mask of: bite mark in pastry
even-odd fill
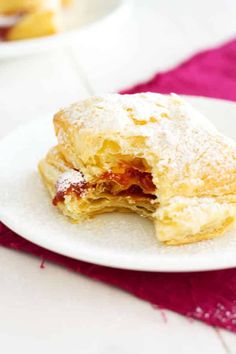
[[[57,113],[54,118],[54,125],[58,141],[58,145],[50,150],[45,159],[40,162],[39,169],[44,182],[51,194],[53,201],[72,221],[80,222],[101,213],[116,211],[128,212],[133,211],[153,221],[158,239],[167,244],[182,244],[212,238],[223,233],[236,219],[236,143],[220,134],[210,122],[181,98],[176,95],[165,95],[150,93],[143,94],[125,95],[114,94],[88,98]]]

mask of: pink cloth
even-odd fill
[[[130,93],[150,91],[154,92],[167,93],[173,92],[181,94],[189,95],[204,96],[225,99],[235,101],[236,99],[236,39],[218,48],[205,51],[197,54],[173,69],[163,73],[158,73],[150,80],[144,83],[139,84],[128,90],[121,92],[124,93]]]
[[[92,278],[112,285],[127,291],[144,300],[158,307],[172,310],[186,316],[201,320],[210,325],[217,326],[236,332],[236,269],[206,272],[182,273],[143,272],[114,269],[74,260],[39,247],[19,236],[0,223],[0,244],[6,247],[36,255],[44,261],[48,260],[79,273],[86,275]],[[232,41],[224,46],[198,54],[171,71],[158,74],[151,80],[146,83],[138,85],[126,92],[130,93],[144,91],[150,91],[166,93],[172,92],[221,98],[232,100],[236,100],[236,41]]]

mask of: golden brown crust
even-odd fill
[[[205,240],[215,239],[218,236],[224,235],[222,234],[229,229],[232,224],[234,223],[235,219],[234,217],[229,217],[222,223],[220,227],[216,229],[216,228],[210,229],[212,228],[207,229],[202,233],[198,233],[194,235],[188,235],[184,238],[178,239],[173,239],[165,241],[162,240],[165,244],[171,246],[175,246],[193,243]]]
[[[24,39],[29,38],[33,38],[51,35],[57,33],[59,29],[59,21],[57,13],[55,11],[47,10],[43,10],[31,13],[30,13],[22,17],[16,25],[14,26],[7,32],[6,39],[10,41]]]
[[[0,0],[0,15],[3,15],[5,20],[9,22],[9,26],[3,24],[2,31],[2,39],[9,41],[52,35],[58,32],[61,27],[61,15],[62,6],[68,6],[73,2],[70,0]],[[0,28],[1,30],[1,23]]]
[[[71,214],[63,209],[63,213],[79,221],[89,215],[110,210],[129,209],[154,220],[157,236],[163,242],[169,244],[183,244],[215,237],[224,232],[228,226],[234,222],[236,215],[236,144],[231,140],[218,133],[207,120],[176,95],[169,96],[147,93],[134,95],[109,95],[89,98],[57,113],[54,118],[54,126],[58,141],[57,151],[66,163],[67,168],[80,171],[88,184],[99,186],[76,202],[68,197],[60,207],[70,209]],[[122,163],[149,175],[156,189],[148,193],[141,185],[143,199],[138,200],[131,196],[114,195],[114,185],[99,184],[102,176],[109,171],[120,176]],[[50,155],[44,161],[50,165],[40,165],[44,180],[56,157]],[[103,187],[106,191],[106,203],[102,200],[101,205],[94,209],[94,200],[104,193]],[[52,186],[48,189],[53,190]]]
[[[9,15],[15,14],[16,13],[20,13],[31,12],[39,10],[45,2],[46,1],[40,0],[0,0],[0,14]]]

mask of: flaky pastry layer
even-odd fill
[[[236,219],[236,144],[219,133],[207,119],[176,95],[164,95],[149,93],[132,95],[119,95],[115,94],[89,98],[57,113],[54,118],[54,123],[58,144],[39,165],[41,175],[57,206],[74,221],[81,221],[100,213],[115,211],[132,211],[149,218],[154,222],[158,239],[167,244],[176,245],[212,238],[222,234]]]
[[[73,0],[0,0],[0,39],[9,41],[30,38],[32,38],[50,35],[57,33],[61,27],[61,13],[62,5],[69,5]]]

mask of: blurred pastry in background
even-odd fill
[[[62,18],[61,14],[63,7],[71,5],[73,0],[0,0],[0,41],[8,41],[24,39],[45,36],[51,35],[59,32],[61,28]]]

